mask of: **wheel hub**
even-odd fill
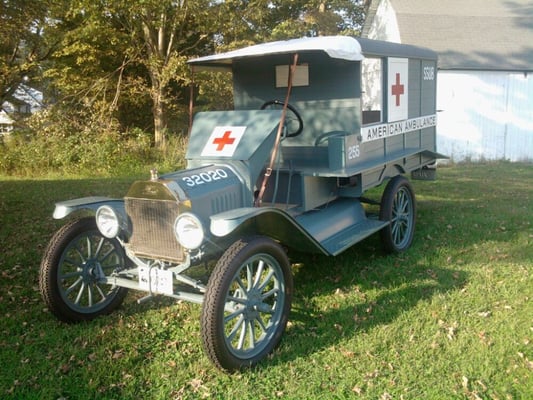
[[[253,320],[259,318],[259,308],[262,303],[262,299],[261,294],[258,290],[252,289],[247,294],[247,301],[245,307],[244,315],[247,320]]]
[[[88,260],[85,264],[83,270],[82,276],[85,283],[92,283],[96,282],[100,279],[101,271],[101,267],[98,261],[94,260]]]

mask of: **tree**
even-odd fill
[[[139,8],[134,7],[133,13],[128,15],[125,26],[130,26],[132,34],[142,56],[139,62],[146,67],[150,80],[150,92],[154,122],[155,143],[157,147],[164,147],[167,124],[167,112],[171,97],[169,89],[172,83],[186,87],[189,83],[189,76],[185,61],[193,54],[209,43],[209,26],[204,23],[209,20],[209,2],[200,0],[160,1],[143,1]]]
[[[360,18],[363,8],[362,0],[224,0],[71,0],[63,9],[55,8],[51,17],[57,29],[50,34],[50,39],[61,40],[61,44],[45,68],[45,76],[64,101],[71,100],[71,106],[101,113],[102,117],[119,121],[123,127],[139,126],[144,109],[151,108],[151,128],[154,132],[154,142],[157,147],[164,147],[171,116],[187,114],[186,99],[191,76],[185,60],[192,57],[269,40],[324,34],[354,33],[360,23]],[[219,82],[221,90],[226,86]]]
[[[14,93],[22,82],[39,78],[40,74],[40,67],[43,61],[49,57],[54,48],[54,43],[48,41],[44,34],[45,30],[53,28],[48,16],[52,1],[46,0],[0,0],[0,21],[0,105],[5,101],[11,99]]]
[[[368,0],[332,0],[328,1],[318,0],[309,3],[304,19],[306,23],[314,34],[319,35],[330,35],[341,34],[359,36],[363,24],[365,12],[369,2]]]
[[[250,0],[246,1],[228,0],[221,3],[221,10],[219,14],[226,17],[219,19],[220,33],[226,46],[235,43],[256,43],[271,40],[292,38],[306,36],[333,35],[343,34],[358,35],[364,21],[364,14],[369,2],[368,0]]]
[[[206,0],[141,0],[134,2],[126,0],[78,0],[71,3],[69,10],[59,18],[65,34],[63,38],[62,49],[55,54],[54,64],[46,73],[65,98],[81,99],[84,105],[101,105],[100,109],[111,117],[125,116],[124,112],[120,113],[120,105],[125,103],[134,104],[147,95],[151,100],[152,121],[155,147],[164,147],[169,110],[175,110],[177,96],[181,96],[190,79],[186,61],[192,55],[205,52],[211,41],[210,26],[215,26],[210,17],[210,2]]]

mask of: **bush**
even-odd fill
[[[125,132],[120,132],[117,123],[92,116],[84,115],[68,116],[56,110],[47,110],[31,117],[27,122],[26,126],[15,131],[0,146],[0,174],[19,176],[68,175],[102,176],[109,175],[132,175],[143,173],[154,167],[162,171],[168,171],[183,167],[184,153],[186,140],[183,136],[169,135],[168,146],[163,150],[156,150],[151,145],[151,135],[138,128]]]

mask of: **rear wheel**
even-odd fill
[[[94,217],[89,217],[71,221],[56,232],[48,245],[41,263],[39,281],[41,294],[50,311],[59,319],[66,322],[76,322],[94,319],[95,317],[113,312],[123,301],[128,289],[102,283],[102,279],[114,271],[125,268],[126,257],[120,243],[115,239],[110,239],[103,237],[97,228]]]
[[[406,251],[410,246],[413,239],[416,221],[416,203],[414,191],[411,184],[405,177],[399,175],[389,180],[382,197],[380,209],[380,219],[384,221],[390,221],[390,224],[381,230],[381,238],[386,251],[392,253]]]
[[[279,342],[286,326],[291,306],[293,284],[289,261],[282,247],[271,239],[264,237],[254,237],[237,241],[231,246],[219,260],[209,280],[201,315],[201,329],[204,348],[210,359],[220,368],[231,371],[253,366],[271,352]]]

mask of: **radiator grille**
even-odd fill
[[[156,200],[132,198],[125,198],[126,211],[131,221],[132,235],[129,242],[129,246],[133,253],[137,255],[155,259],[162,259],[177,262],[183,261],[184,257],[183,251],[174,235],[173,226],[178,214],[178,205],[176,201],[164,200]]]

